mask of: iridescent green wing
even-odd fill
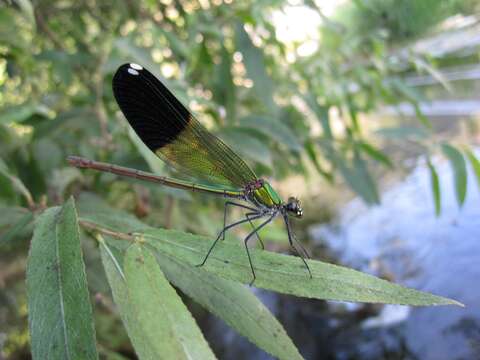
[[[156,155],[181,172],[200,179],[204,179],[212,184],[236,188],[241,188],[255,180],[256,176],[246,163],[224,143],[200,124],[183,104],[150,72],[137,64],[124,64],[117,71],[113,79],[113,93],[120,108],[132,127],[141,139]]]

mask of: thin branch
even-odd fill
[[[134,241],[136,237],[130,234],[114,231],[107,229],[101,227],[91,222],[83,220],[80,220],[79,223],[81,226],[89,230],[105,235],[113,237],[119,239],[123,240]]]

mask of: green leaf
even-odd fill
[[[192,316],[178,295],[165,278],[158,265],[155,258],[148,249],[138,244],[132,244],[126,252],[124,263],[126,282],[130,301],[142,331],[139,335],[145,338],[149,342],[156,353],[161,355],[157,358],[170,359],[214,359],[215,357]]]
[[[318,103],[314,93],[310,92],[309,94],[304,96],[304,99],[311,110],[313,110],[322,127],[324,134],[327,139],[333,139],[333,135],[330,124],[329,113],[329,106],[322,106]]]
[[[358,151],[355,151],[353,160],[354,164],[354,169],[358,182],[362,183],[362,188],[369,192],[367,193],[371,203],[376,204],[380,203],[380,198],[378,192],[376,183],[374,179],[372,178],[365,162]]]
[[[33,156],[39,168],[46,177],[50,176],[51,172],[56,168],[64,164],[65,162],[64,155],[61,148],[54,140],[46,138],[42,138],[33,142]]]
[[[27,289],[30,333],[32,354],[34,359],[97,359],[95,333],[90,302],[85,275],[85,271],[80,244],[76,213],[73,199],[69,199],[62,208],[56,207],[48,209],[39,217],[36,223],[27,265]]]
[[[431,129],[432,128],[432,124],[430,121],[421,110],[420,106],[419,104],[415,102],[416,103],[412,103],[412,105],[414,108],[417,119],[427,128]]]
[[[461,207],[465,201],[467,188],[467,174],[466,163],[464,158],[460,151],[454,147],[445,143],[440,146],[444,154],[449,160],[451,164],[453,172],[456,195],[458,205]]]
[[[158,32],[164,35],[167,40],[169,44],[169,47],[176,56],[182,59],[184,59],[188,57],[190,53],[190,50],[187,45],[186,42],[183,41],[172,31],[163,30],[160,26],[158,30]]]
[[[393,165],[389,157],[385,154],[379,150],[374,147],[370,144],[366,142],[359,142],[359,147],[368,155],[373,159],[385,165],[390,168],[393,168]]]
[[[389,79],[389,84],[403,96],[414,109],[417,118],[426,128],[431,129],[432,125],[430,121],[422,112],[419,104],[423,99],[421,94],[415,88],[407,86],[403,81],[397,78]]]
[[[235,32],[236,40],[236,46],[243,56],[243,62],[246,68],[248,77],[253,81],[253,89],[257,96],[261,100],[268,111],[273,113],[275,109],[275,104],[273,101],[273,83],[266,70],[264,55],[262,51],[253,44],[251,39],[241,23],[237,23]]]
[[[359,195],[360,195],[365,202],[369,204],[375,204],[379,203],[379,195],[377,189],[376,184],[370,174],[364,161],[360,156],[358,152],[355,152],[352,166],[350,166],[345,158],[335,158],[335,162],[342,176],[349,187]]]
[[[416,127],[410,126],[400,126],[396,127],[387,127],[376,130],[376,134],[377,134],[390,139],[401,139],[414,138],[423,139],[427,137],[427,133],[424,129]]]
[[[239,333],[267,352],[280,359],[298,359],[302,358],[295,346],[279,322],[261,302],[252,293],[249,289],[238,283],[223,279],[184,262],[159,250],[154,244],[154,252],[163,271],[168,279],[177,287],[209,311],[219,317]]]
[[[308,140],[305,144],[305,148],[307,155],[313,163],[317,171],[331,184],[333,184],[333,174],[323,168],[318,159],[317,151],[316,151],[314,143]]]
[[[469,149],[467,148],[466,147],[465,152],[470,163],[471,164],[474,171],[475,177],[476,175],[478,185],[480,186],[480,161],[476,158],[475,154]]]
[[[31,212],[27,212],[17,221],[11,224],[10,228],[6,231],[0,234],[0,246],[4,246],[18,239],[23,237],[31,231],[31,224],[34,218],[33,213]]]
[[[168,285],[157,265],[150,255],[145,265],[145,259],[136,260],[135,249],[128,253],[128,257],[125,261],[125,269],[129,274],[125,273],[119,259],[103,240],[101,242],[101,254],[103,263],[115,302],[118,307],[122,320],[136,352],[140,359],[153,359],[186,358],[186,354],[182,352],[182,344],[177,337],[172,337],[172,334],[165,336],[174,330],[163,303],[165,296],[171,296],[173,289],[169,289],[170,295],[159,293],[160,289],[165,290]],[[155,272],[146,277],[146,265],[149,271]],[[133,283],[138,279],[143,286]],[[150,297],[141,299],[146,292]],[[182,337],[181,341],[189,341]],[[214,358],[213,354],[207,358]],[[139,264],[133,263],[140,260]],[[140,290],[140,294],[134,292]],[[160,306],[152,309],[155,305]],[[140,261],[144,261],[143,266]]]
[[[132,127],[128,126],[128,133],[129,137],[135,145],[142,156],[149,166],[152,171],[156,174],[162,174],[164,169],[164,165],[157,155],[155,155],[144,143],[138,136],[135,132]]]
[[[442,72],[438,70],[430,63],[424,60],[424,59],[417,55],[413,55],[413,61],[417,68],[417,69],[421,70],[423,69],[425,70],[436,80],[449,92],[451,93],[453,90],[449,83],[449,80],[444,76]]]
[[[313,276],[311,280],[300,258],[254,249],[250,250],[257,277],[255,286],[283,293],[312,298],[332,300],[413,305],[462,305],[456,301],[411,289],[406,288],[372,276],[351,269],[314,260],[307,260]],[[201,263],[213,240],[204,237],[168,230],[156,229],[143,232],[144,240],[163,254],[191,266]],[[243,283],[250,283],[252,276],[245,249],[237,245],[224,242],[219,242],[206,263],[202,268],[218,276]]]
[[[352,130],[356,132],[356,133],[360,133],[360,126],[358,120],[358,116],[357,116],[359,109],[358,109],[352,96],[348,91],[349,90],[345,87],[344,86],[344,91],[346,95],[345,100],[352,123]]]
[[[82,174],[78,168],[68,167],[64,167],[53,170],[53,174],[49,180],[49,186],[54,190],[56,194],[62,196],[67,188],[73,183],[77,180],[82,178]]]
[[[214,86],[214,98],[218,103],[223,105],[227,112],[227,119],[234,119],[236,115],[236,88],[233,82],[233,79],[231,71],[232,63],[232,56],[225,46],[222,46],[221,53],[221,61],[215,68],[215,75],[213,84]]]
[[[0,158],[0,177],[4,177],[8,182],[10,182],[13,187],[16,191],[18,193],[24,196],[28,204],[29,205],[33,205],[33,199],[30,192],[19,178],[13,175],[11,175],[10,171],[4,161]]]
[[[125,37],[120,37],[114,41],[114,48],[120,52],[120,58],[129,59],[133,62],[140,64],[156,75],[158,75],[158,71],[160,67],[157,63],[153,62],[150,52],[148,49],[137,46],[132,36]],[[121,64],[115,64],[114,68],[118,67]]]
[[[30,44],[23,35],[26,32],[22,31],[19,31],[19,24],[20,22],[16,12],[13,7],[2,6],[0,9],[0,42],[10,46],[14,49],[19,48],[25,51]],[[0,123],[2,122],[0,119]]]
[[[272,167],[272,158],[269,147],[266,144],[255,137],[247,131],[242,129],[229,127],[230,128],[223,128],[219,134],[222,139],[232,147],[232,149],[241,155],[264,165],[268,167]]]
[[[118,231],[127,233],[134,231],[139,231],[149,227],[134,216],[126,212],[111,207],[100,198],[93,194],[83,192],[78,200],[78,207],[80,215],[80,220],[97,225],[112,231]]]
[[[301,145],[293,134],[291,129],[290,129],[284,124],[278,120],[276,122],[273,118],[251,115],[243,118],[239,121],[239,125],[243,127],[250,128],[256,131],[260,132],[268,137],[273,139],[278,143],[286,146],[292,150],[297,151],[301,151],[302,147]]]
[[[6,207],[0,206],[0,232],[4,230],[4,228],[9,227],[13,224],[19,221],[26,215],[31,212],[28,209],[20,207]]]
[[[434,166],[431,162],[430,159],[427,159],[427,164],[430,172],[431,184],[432,192],[434,200],[435,208],[435,212],[436,216],[439,216],[441,212],[441,207],[440,186],[439,177],[437,172]]]
[[[121,265],[110,249],[103,241],[100,246],[102,261],[115,302],[118,308],[124,325],[126,329],[136,353],[140,359],[154,359],[161,358],[161,354],[157,353],[155,349],[150,342],[150,339],[146,337],[139,321],[138,316],[129,296],[129,292],[125,281],[126,279]]]
[[[0,124],[7,124],[15,122],[16,123],[20,123],[29,119],[33,115],[38,113],[45,114],[47,110],[43,107],[33,103],[27,103],[19,105],[13,106],[3,110],[0,114]]]
[[[154,253],[163,272],[169,281],[209,311],[221,318],[240,334],[246,337],[253,343],[279,359],[297,359],[302,358],[280,323],[276,319],[268,310],[249,290],[239,283],[226,280],[213,275],[203,270],[180,261],[176,258],[163,253],[153,248]],[[124,242],[107,238],[107,243],[124,250]],[[102,224],[97,224],[102,227]]]

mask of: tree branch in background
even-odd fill
[[[38,8],[34,8],[34,14],[36,22],[40,31],[45,34],[50,41],[54,44],[55,48],[59,49],[60,50],[64,50],[64,47],[61,41],[53,31],[49,28],[43,15]]]

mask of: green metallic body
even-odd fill
[[[283,203],[282,200],[276,191],[272,187],[269,183],[265,181],[261,187],[253,191],[253,199],[260,204],[270,208],[281,205]]]

